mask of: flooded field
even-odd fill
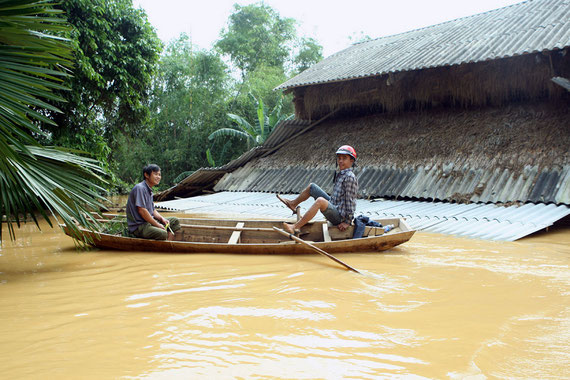
[[[515,242],[492,242],[418,232],[408,243],[379,254],[340,254],[336,257],[363,272],[363,276],[349,271],[319,255],[287,256],[222,255],[218,254],[180,255],[92,250],[87,252],[76,252],[72,239],[42,223],[42,233],[31,223],[18,230],[16,242],[5,241],[0,251],[0,370],[4,379],[41,378],[70,378],[93,379],[118,378],[319,379],[437,378],[441,379],[528,378],[553,379],[568,378],[570,357],[570,227],[559,228]]]

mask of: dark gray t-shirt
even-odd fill
[[[144,180],[134,186],[129,195],[126,208],[128,227],[130,232],[135,231],[138,227],[146,222],[139,213],[137,207],[141,207],[147,209],[152,217],[153,216],[154,210],[154,206],[152,194],[152,190]]]

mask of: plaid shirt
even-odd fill
[[[342,221],[350,224],[353,219],[356,206],[356,200],[358,189],[358,182],[351,168],[348,168],[341,171],[337,176],[334,185],[332,196],[330,201],[337,209],[342,218]]]

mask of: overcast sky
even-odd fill
[[[325,57],[344,49],[364,35],[376,38],[403,32],[522,2],[519,0],[341,0],[267,0],[263,2],[276,10],[281,16],[293,18],[299,22],[298,35],[315,38],[323,47]],[[149,21],[155,28],[159,37],[165,42],[177,37],[183,32],[187,33],[196,47],[204,49],[210,49],[219,36],[233,10],[233,4],[247,5],[260,1],[238,0],[133,0],[133,5],[137,8],[141,7],[146,11]]]

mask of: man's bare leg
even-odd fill
[[[296,230],[300,230],[300,228],[306,224],[316,215],[319,210],[322,212],[326,210],[328,206],[329,202],[325,198],[319,197],[301,218],[294,224],[287,223],[283,223],[283,227],[288,233],[294,234]]]
[[[295,210],[299,204],[303,202],[309,198],[310,196],[310,183],[295,199],[291,200],[285,199],[283,197],[283,200],[286,204],[291,210]]]

